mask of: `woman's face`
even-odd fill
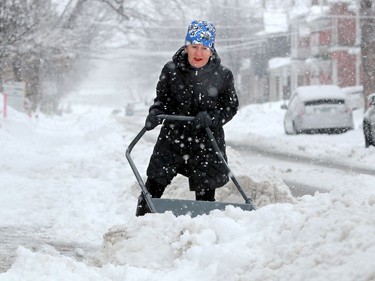
[[[191,45],[187,45],[186,49],[188,56],[188,60],[191,65],[196,68],[200,68],[206,65],[208,62],[212,54],[212,51],[207,47],[203,45],[199,44],[189,44]]]

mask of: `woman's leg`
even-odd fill
[[[153,180],[149,178],[146,181],[145,185],[147,189],[150,193],[153,198],[160,198],[165,190],[165,186],[164,186]],[[142,193],[138,199],[137,207],[136,212],[136,216],[142,216],[146,214],[146,213],[150,213],[151,211],[148,206],[144,197]]]
[[[195,191],[196,199],[198,201],[215,201],[215,189],[202,189],[204,190]]]

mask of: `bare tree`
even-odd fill
[[[15,80],[22,80],[26,82],[26,86],[27,94],[37,99],[38,95],[39,76],[38,76],[40,63],[39,56],[40,52],[39,47],[39,37],[48,25],[48,23],[54,16],[52,7],[50,1],[35,0],[31,1],[21,0],[4,0],[0,6],[0,53],[1,75],[8,79]]]
[[[31,109],[35,111],[38,107],[45,106],[51,107],[51,103],[56,110],[59,98],[80,81],[78,68],[88,64],[81,63],[81,59],[88,56],[92,42],[97,39],[104,40],[110,36],[102,22],[107,20],[110,7],[103,1],[70,0],[63,11],[59,16],[51,0],[5,0],[0,3],[0,78],[4,77],[8,80],[23,80],[26,84],[26,94],[31,102]]]

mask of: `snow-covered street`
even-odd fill
[[[113,106],[93,106],[71,105],[72,112],[60,116],[31,118],[10,110],[8,118],[0,120],[1,188],[2,194],[0,201],[2,216],[0,229],[18,229],[32,243],[19,246],[11,260],[13,264],[7,271],[0,274],[0,280],[245,280],[373,280],[375,276],[373,261],[375,257],[375,220],[375,192],[372,177],[366,175],[346,176],[344,185],[336,186],[332,177],[332,191],[294,199],[280,176],[287,171],[265,166],[260,163],[249,168],[241,159],[241,153],[229,147],[228,153],[230,166],[260,208],[253,213],[230,208],[223,212],[215,211],[210,216],[188,217],[176,217],[167,213],[136,218],[134,214],[139,188],[124,156],[126,148],[139,129],[137,124],[143,124],[144,116],[125,117],[123,111],[117,112]],[[250,105],[243,108],[226,128],[228,142],[244,143],[293,154],[318,157],[375,168],[375,148],[365,149],[358,118],[355,130],[341,135],[309,135],[287,136],[283,133],[280,104]],[[139,169],[144,173],[152,147],[152,132],[150,138],[142,139],[133,153]],[[164,196],[192,199],[184,178],[177,178]],[[225,187],[219,192],[217,200],[238,199],[229,187]],[[310,181],[320,184],[312,172]],[[69,248],[69,253],[64,252],[64,245]]]

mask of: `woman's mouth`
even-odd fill
[[[194,58],[194,60],[198,62],[202,61],[202,58]]]

